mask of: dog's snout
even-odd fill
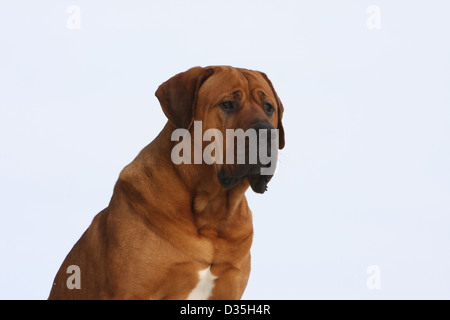
[[[265,147],[267,148],[267,153],[270,157],[272,135],[275,133],[271,130],[276,128],[271,124],[269,123],[260,123],[256,125],[251,128],[256,131],[256,135],[258,139],[258,149],[264,146]]]
[[[268,130],[275,129],[275,128],[272,124],[268,123],[260,123],[252,127],[255,131],[256,129],[258,133],[259,130],[265,130],[263,129]]]

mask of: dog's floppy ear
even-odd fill
[[[189,129],[193,122],[194,110],[197,98],[198,91],[201,85],[214,71],[210,68],[194,67],[184,72],[177,74],[159,86],[159,87],[155,93],[165,114],[169,120],[173,124],[178,128]]]
[[[278,121],[279,137],[279,148],[280,150],[284,148],[285,144],[285,140],[284,129],[282,123],[282,119],[284,111],[284,107],[275,90],[272,83],[265,73],[261,72],[260,73],[269,85],[276,99],[278,110]]]

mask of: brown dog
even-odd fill
[[[250,185],[255,192],[263,193],[271,177],[259,175],[260,164],[181,163],[177,165],[172,162],[171,153],[176,143],[170,138],[175,129],[184,128],[192,132],[194,120],[202,120],[202,131],[215,127],[225,135],[226,129],[279,128],[279,149],[284,148],[284,134],[282,122],[283,107],[270,81],[264,73],[223,66],[203,68],[196,67],[172,77],[158,88],[156,95],[169,121],[153,142],[143,149],[133,162],[124,168],[115,186],[113,195],[108,207],[97,215],[90,226],[68,254],[55,278],[49,299],[239,299],[243,295],[250,272],[250,249],[253,235],[252,218],[244,193]]]

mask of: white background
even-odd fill
[[[46,299],[57,271],[64,258],[97,213],[107,206],[118,174],[161,130],[166,120],[154,95],[158,85],[172,76],[193,66],[228,65],[264,71],[271,79],[285,107],[286,148],[281,152],[278,171],[265,195],[247,194],[254,217],[255,236],[252,251],[252,271],[244,299],[450,299],[450,77],[449,4],[445,1],[328,0],[316,1],[115,1],[107,0],[35,1],[1,1],[0,11],[0,299]],[[367,25],[369,5],[377,5],[381,11],[381,29],[370,30]],[[380,289],[369,289],[367,268],[372,265],[379,266]],[[68,29],[69,5],[80,7],[80,29]]]

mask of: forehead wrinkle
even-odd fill
[[[263,98],[259,92],[263,93],[265,98],[272,100],[271,90],[268,87],[263,77],[258,73],[254,71],[245,69],[233,68],[226,66],[216,68],[214,77],[214,74],[211,78],[207,79],[200,89],[200,93],[208,95],[213,100],[223,99],[227,96],[234,99],[243,101],[248,100],[252,100],[259,104]],[[222,92],[214,97],[213,96],[214,92]]]
[[[259,98],[261,98],[259,94],[260,91],[263,91],[261,87],[259,86],[258,85],[258,76],[253,73],[253,72],[246,70],[240,70],[240,74],[242,75],[245,80],[245,96],[250,98],[250,100],[253,100],[258,103]],[[255,88],[251,88],[251,84],[253,83],[256,82],[255,86],[257,87]]]
[[[217,89],[220,88],[222,92],[226,91],[231,94],[238,90],[242,90],[242,88],[248,88],[248,81],[242,74],[242,73],[235,69],[230,67],[224,67],[217,70],[216,77],[214,75],[208,80],[212,80],[213,85],[211,85]]]
[[[257,102],[266,99],[273,100],[272,91],[267,83],[263,77],[258,73],[254,71],[244,69],[241,72],[245,77],[247,81],[248,89],[251,97]],[[251,88],[251,84],[253,84],[253,88]]]

